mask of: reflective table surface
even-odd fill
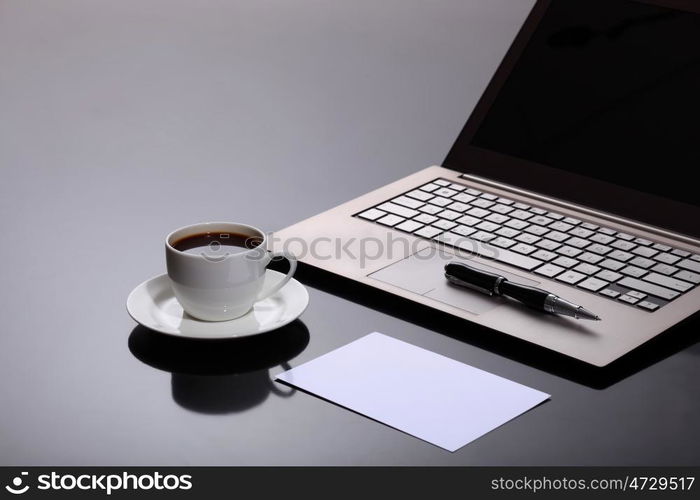
[[[698,320],[687,323],[608,371],[595,372],[517,342],[305,268],[297,274],[310,290],[310,305],[301,319],[278,331],[242,341],[196,342],[159,335],[137,326],[125,311],[126,296],[138,283],[165,271],[163,239],[172,228],[209,219],[245,222],[269,230],[277,230],[424,167],[442,161],[531,6],[532,0],[468,0],[356,2],[185,0],[99,2],[36,0],[0,2],[0,181],[2,286],[0,290],[3,324],[0,330],[0,464],[5,465],[211,465],[258,464],[569,465],[700,464]],[[551,400],[452,454],[310,395],[270,381],[276,373],[314,358],[375,330],[552,394]]]

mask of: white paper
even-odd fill
[[[450,451],[454,451],[548,399],[547,394],[388,336],[375,332],[279,375],[275,378]]]

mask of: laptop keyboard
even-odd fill
[[[435,180],[359,213],[354,216],[418,236],[430,239],[546,277],[647,311],[652,312],[691,290],[700,283],[700,255],[550,211],[442,179]]]

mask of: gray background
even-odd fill
[[[295,365],[377,330],[552,394],[552,400],[453,454],[300,392],[286,399],[271,393],[247,404],[246,387],[228,375],[187,381],[143,363],[130,352],[127,341],[135,325],[124,310],[126,295],[140,281],[164,271],[162,237],[174,227],[205,220],[244,221],[269,230],[279,229],[430,164],[441,162],[531,7],[532,0],[366,1],[0,0],[0,245],[2,326],[0,332],[0,455],[1,465],[112,464],[700,464],[697,385],[699,345],[693,344],[601,390],[543,370],[525,360],[516,360],[310,287],[311,304],[302,318],[311,338],[305,350],[289,362]],[[212,398],[229,398],[231,410],[205,413],[173,399],[175,388],[211,390]]]

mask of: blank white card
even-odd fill
[[[550,395],[382,334],[375,332],[279,375],[275,378],[450,451],[454,451],[548,399]]]

